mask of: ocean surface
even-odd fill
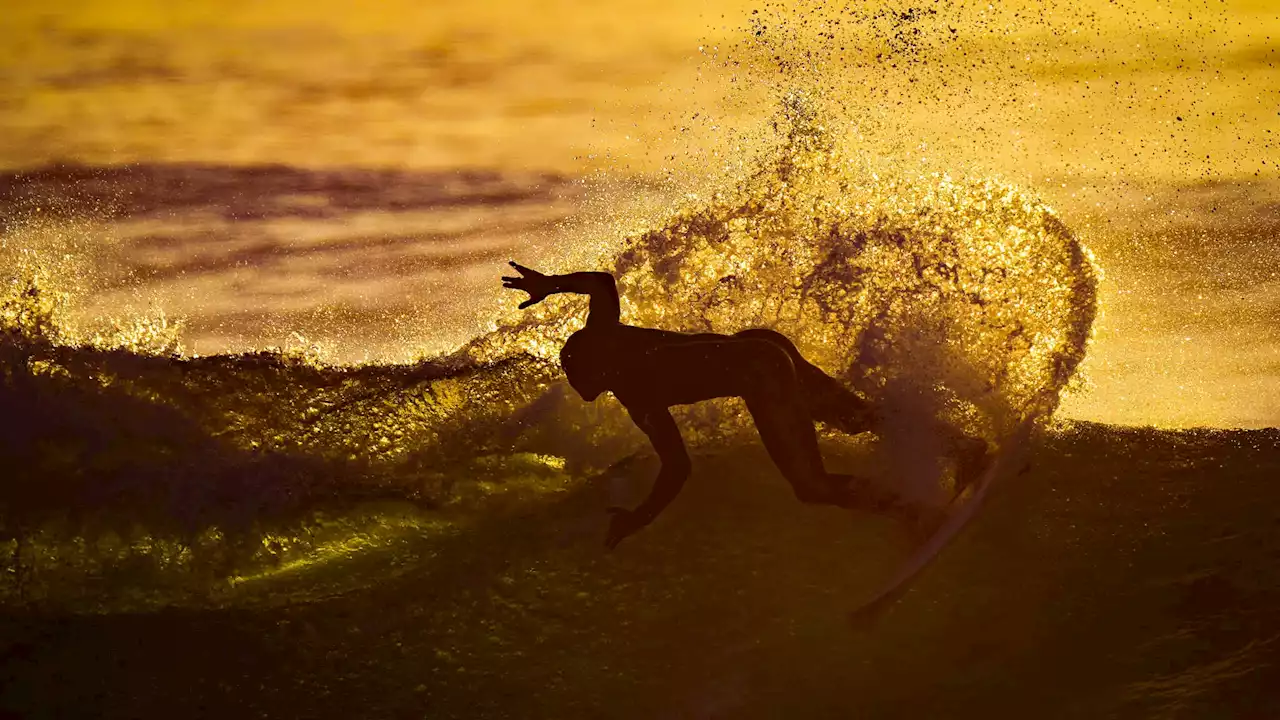
[[[1274,502],[1280,447],[1280,14],[1270,1],[795,4],[712,2],[513,3],[156,2],[19,4],[0,18],[0,438],[0,715],[132,717],[1055,717],[1266,718],[1280,715],[1280,603]],[[906,421],[873,440],[821,433],[827,465],[928,490],[947,487],[948,469],[918,460],[937,418],[988,438],[1000,452],[1029,453],[1030,471],[1003,480],[974,524],[886,617],[855,629],[845,616],[907,553],[908,540],[886,520],[801,506],[765,460],[743,408],[731,400],[682,411],[678,419],[695,456],[695,475],[668,514],[610,554],[601,549],[607,505],[635,503],[646,491],[656,463],[616,402],[579,403],[552,362],[560,341],[582,321],[586,304],[563,296],[522,313],[499,281],[509,259],[550,271],[609,269],[618,277],[628,321],[686,331],[780,328],[818,365]],[[1026,422],[1038,427],[1025,445],[1009,439]]]
[[[298,333],[340,361],[400,360],[457,346],[491,325],[510,303],[495,287],[506,255],[563,264],[578,248],[611,243],[654,222],[671,194],[707,188],[718,166],[748,161],[785,87],[814,87],[843,106],[842,126],[862,151],[900,170],[998,176],[1053,205],[1095,254],[1104,274],[1101,316],[1086,372],[1090,390],[1067,399],[1063,412],[1079,419],[1172,426],[1263,427],[1277,425],[1277,235],[1280,22],[1271,3],[1007,3],[998,8],[949,2],[916,15],[890,4],[850,12],[837,5],[759,6],[741,2],[525,6],[491,1],[456,7],[383,2],[375,12],[336,3],[165,4],[132,2],[19,4],[0,23],[0,164],[10,172],[3,185],[6,252],[52,244],[51,255],[74,255],[74,268],[55,271],[76,287],[81,316],[128,316],[156,308],[185,321],[184,346],[197,354],[287,345]],[[14,203],[33,193],[84,199],[68,228],[17,222]]]

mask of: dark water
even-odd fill
[[[1139,2],[908,6],[599,5],[402,3],[356,10],[283,0],[267,4],[13,8],[0,36],[0,601],[0,717],[1269,718],[1280,716],[1280,534],[1274,513],[1280,442],[1276,430],[1160,430],[1049,421],[1049,415],[1132,423],[1263,427],[1277,424],[1277,230],[1274,8],[1243,0],[1219,9]],[[845,616],[909,551],[888,521],[796,504],[733,401],[682,411],[678,419],[697,456],[695,476],[668,514],[610,554],[601,547],[608,505],[636,503],[656,470],[640,435],[611,401],[584,406],[565,392],[551,358],[584,309],[564,297],[517,315],[495,281],[509,256],[548,270],[614,269],[630,320],[674,329],[729,332],[759,324],[786,330],[825,370],[910,419],[947,420],[1006,444],[1008,427],[1035,417],[1031,472],[1000,485],[988,506],[903,601],[874,623],[851,629]],[[934,473],[917,471],[929,433],[897,432],[876,440],[822,434],[832,468],[939,487]]]
[[[333,597],[275,607],[89,615],[8,614],[3,621],[2,708],[20,717],[92,714],[99,717],[618,717],[1083,717],[1268,718],[1279,710],[1280,605],[1273,481],[1280,466],[1276,432],[1160,432],[1085,425],[1045,435],[1035,445],[1032,474],[1002,488],[985,512],[900,605],[871,628],[850,629],[844,614],[905,551],[900,537],[880,521],[800,506],[754,446],[700,457],[688,491],[659,522],[609,554],[600,545],[608,486],[589,485],[533,503],[513,503],[452,536],[419,536],[341,567],[364,585]],[[859,452],[827,448],[836,463],[858,463]],[[653,468],[643,462],[620,473],[643,480]]]
[[[615,406],[583,406],[555,390],[556,371],[535,357],[518,354],[486,364],[459,355],[411,365],[334,367],[279,353],[183,358],[63,345],[35,332],[36,322],[9,330],[4,338],[5,608],[0,624],[0,709],[17,716],[190,717],[824,717],[1271,717],[1276,712],[1280,627],[1273,479],[1280,468],[1280,436],[1272,431],[1160,431],[1080,424],[1041,433],[1034,442],[1032,473],[1003,485],[975,523],[897,607],[870,627],[850,628],[845,615],[907,552],[905,539],[886,521],[796,504],[749,433],[708,433],[700,415],[684,419],[691,441],[701,448],[690,487],[661,520],[611,554],[602,549],[606,505],[635,502],[655,470],[647,457],[597,473],[641,445]],[[884,473],[874,446],[830,436],[824,449],[833,467]],[[38,293],[8,304],[26,302],[38,321]]]
[[[5,456],[16,476],[5,488],[14,600],[83,607],[74,578],[133,563],[149,564],[156,575],[235,578],[260,572],[262,562],[293,563],[322,554],[315,513],[374,496],[442,506],[485,473],[507,482],[534,462],[568,479],[609,463],[635,446],[635,433],[613,402],[591,408],[566,400],[553,359],[562,339],[582,322],[584,307],[551,302],[503,319],[456,352],[409,364],[331,365],[304,349],[201,357],[180,352],[180,333],[161,319],[87,333],[71,316],[73,297],[57,288],[58,259],[15,245],[16,268],[2,303],[6,414]],[[623,241],[612,259],[630,322],[699,333],[772,326],[787,333],[813,359],[897,418],[883,438],[898,481],[923,497],[937,494],[941,470],[919,463],[938,420],[963,425],[999,444],[1011,427],[1049,416],[1082,356],[1095,310],[1094,267],[1070,230],[1047,208],[1011,187],[988,181],[876,178],[854,193],[852,170],[823,129],[816,106],[796,95],[779,112],[780,143],[712,201],[694,199],[663,222]],[[432,178],[388,172],[165,166],[116,169],[63,168],[10,176],[3,198],[16,227],[37,216],[71,217],[89,207],[108,217],[147,218],[179,209],[184,223],[209,213],[236,220],[309,217],[335,225],[357,209],[509,205],[548,200],[540,187],[481,172]],[[734,441],[752,432],[740,406],[719,402],[680,413],[694,447]],[[186,252],[186,267],[153,268],[152,276],[203,274],[199,253]],[[263,266],[269,250],[240,253],[248,265]],[[112,596],[101,608],[130,607],[123,596]],[[77,567],[64,582],[49,568]]]
[[[895,609],[872,625],[851,629],[845,615],[906,553],[906,539],[886,521],[800,506],[764,459],[740,406],[727,402],[683,411],[679,421],[699,457],[691,486],[666,516],[611,554],[601,548],[606,505],[635,503],[655,469],[638,434],[615,403],[583,404],[566,394],[551,357],[584,310],[567,302],[500,318],[457,351],[403,364],[334,365],[309,348],[198,356],[178,352],[173,328],[156,322],[86,333],[53,275],[22,265],[4,295],[0,338],[3,592],[2,709],[18,716],[199,717],[660,717],[1270,717],[1280,705],[1274,692],[1280,623],[1272,481],[1280,463],[1275,430],[1166,432],[1092,424],[1050,425],[1048,417],[1081,358],[1095,308],[1093,267],[1070,227],[1030,196],[996,182],[907,177],[857,184],[800,102],[784,112],[781,141],[725,192],[688,204],[601,254],[619,276],[629,318],[674,329],[728,331],[758,324],[783,328],[823,366],[872,399],[915,417],[962,423],[1000,443],[1010,424],[1039,418],[1030,474],[1007,482],[970,529]],[[255,243],[217,223],[263,223],[269,234],[342,225],[320,254],[398,246],[403,261],[431,237],[396,242],[358,228],[358,216],[498,208],[505,223],[570,187],[559,179],[456,173],[440,175],[176,165],[110,169],[60,168],[8,177],[5,212],[26,233],[36,206],[60,229],[86,207],[133,226],[132,247],[184,246],[179,255],[115,275],[158,282],[219,274],[229,256],[259,268],[283,251],[295,265],[308,253]],[[910,432],[870,441],[823,435],[830,464],[908,482],[941,480],[902,474],[901,459],[921,438]],[[200,217],[213,224],[202,241],[245,245],[214,250],[202,266]],[[176,240],[144,224],[173,221]],[[383,285],[395,262],[370,272]]]

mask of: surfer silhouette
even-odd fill
[[[820,453],[814,421],[820,421],[850,435],[876,430],[882,419],[873,405],[803,358],[791,340],[770,329],[750,329],[731,335],[709,333],[689,334],[622,324],[615,279],[605,272],[580,272],[550,276],[510,261],[520,276],[502,278],[504,287],[524,291],[530,296],[518,306],[524,309],[558,292],[589,295],[589,313],[585,327],[569,337],[560,353],[561,364],[573,389],[587,402],[610,390],[650,440],[662,464],[648,497],[635,509],[614,507],[605,543],[610,549],[654,520],[680,492],[691,471],[691,461],[669,407],[724,397],[743,398],[770,458],[790,483],[799,501],[891,514],[914,526],[930,520],[931,510],[860,477],[827,472]],[[988,459],[986,442],[955,433],[946,440],[958,463],[957,487],[962,489],[984,471]]]

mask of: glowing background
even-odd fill
[[[760,10],[764,42],[798,60],[815,47],[826,52],[816,75],[861,113],[865,146],[905,167],[998,174],[1043,196],[1088,243],[1106,273],[1096,342],[1086,366],[1091,387],[1063,404],[1067,416],[1128,423],[1280,425],[1280,149],[1280,12],[1269,2],[1169,2],[948,3],[937,6],[954,41],[929,36],[923,62],[911,70],[875,65],[874,42],[851,43],[838,63],[799,10],[745,2],[661,2],[598,3],[216,2],[15,3],[0,17],[0,166],[17,169],[64,161],[92,164],[184,162],[305,168],[403,168],[421,171],[485,170],[524,193],[519,199],[393,209],[373,207],[320,219],[300,215],[232,220],[197,206],[141,217],[83,217],[68,225],[8,227],[9,246],[70,243],[87,314],[131,312],[152,303],[188,320],[188,346],[201,353],[287,343],[296,329],[340,359],[399,358],[449,347],[471,336],[507,304],[494,280],[507,253],[559,258],[586,241],[582,224],[558,225],[602,197],[643,206],[665,171],[696,174],[735,128],[748,129],[771,111],[766,88],[742,90],[723,61],[754,62],[750,12]],[[610,187],[569,182],[597,168],[607,171]]]

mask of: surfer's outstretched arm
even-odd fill
[[[588,325],[593,326],[620,323],[620,305],[615,280],[608,272],[579,272],[562,275],[546,275],[511,261],[510,265],[520,273],[521,277],[503,277],[504,287],[523,290],[529,294],[529,298],[520,304],[521,309],[537,303],[550,294],[564,293],[587,294],[590,299]]]
[[[632,418],[650,439],[662,463],[661,468],[648,496],[639,506],[632,510],[614,507],[609,510],[613,515],[605,544],[612,549],[624,538],[646,526],[661,513],[680,492],[691,471],[691,462],[676,423],[665,407],[640,410],[628,408]]]

